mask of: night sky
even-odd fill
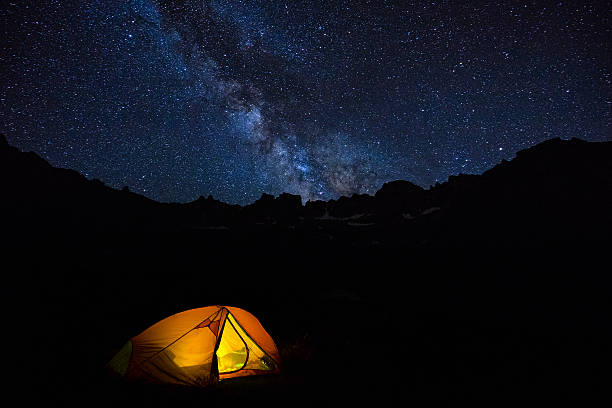
[[[305,200],[334,198],[355,193],[375,193],[387,180],[406,179],[426,188],[458,173],[480,173],[525,148],[554,137],[611,140],[611,11],[608,2],[544,1],[308,1],[82,0],[34,2],[14,0],[1,5],[0,130],[15,147],[35,151],[56,166],[70,168],[117,188],[125,187],[160,201],[191,201],[202,195],[241,205],[255,201],[262,193],[299,193]]]

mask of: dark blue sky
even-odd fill
[[[41,154],[54,165],[74,169],[114,187],[129,186],[132,190],[161,201],[189,201],[208,194],[227,202],[244,204],[256,200],[263,193],[295,192],[305,199],[328,199],[355,193],[374,193],[386,180],[405,179],[425,187],[459,173],[480,173],[519,150],[553,137],[610,140],[611,102],[610,11],[605,2],[487,1],[256,1],[83,0],[77,1],[3,2],[0,80],[0,130],[14,146]]]

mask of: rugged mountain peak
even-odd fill
[[[380,190],[376,191],[375,197],[379,198],[388,197],[399,195],[422,194],[425,190],[421,187],[415,184],[408,181],[402,180],[398,180],[396,181],[388,182],[383,185]]]

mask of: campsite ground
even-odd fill
[[[609,286],[600,273],[605,249],[594,247],[505,248],[469,247],[416,253],[357,248],[299,256],[304,249],[276,246],[273,250],[263,243],[245,246],[236,242],[229,252],[219,249],[226,244],[216,240],[162,235],[82,242],[66,240],[32,242],[37,261],[23,252],[25,275],[18,275],[19,286],[29,303],[17,303],[19,343],[12,358],[35,363],[18,367],[27,381],[17,386],[21,395],[63,406],[110,406],[194,406],[209,401],[237,406],[254,399],[272,406],[327,404],[358,405],[403,400],[425,406],[455,403],[514,404],[529,401],[583,402],[605,389],[598,362],[609,352],[605,289]],[[276,341],[283,358],[282,375],[229,381],[206,390],[127,383],[109,376],[103,365],[127,339],[164,317],[189,308],[222,303],[242,307],[254,313]],[[26,310],[31,319],[21,320]]]

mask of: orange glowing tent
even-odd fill
[[[195,386],[205,386],[227,378],[264,374],[280,373],[280,356],[274,341],[254,316],[245,310],[236,307],[222,306],[210,306],[185,311],[163,319],[127,342],[108,364],[109,368],[127,379],[139,379],[151,382],[180,384]]]

